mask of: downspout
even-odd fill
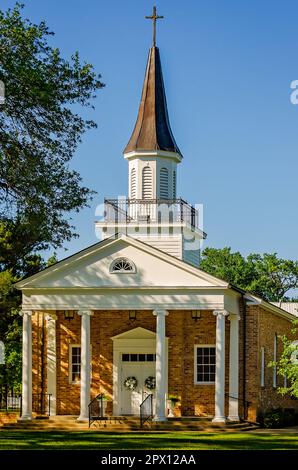
[[[242,391],[243,409],[243,417],[245,421],[247,418],[246,394],[246,302],[243,294],[242,293],[243,320],[243,372],[243,387]]]

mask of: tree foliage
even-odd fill
[[[0,104],[0,339],[4,340],[6,348],[6,367],[0,371],[0,387],[4,380],[10,388],[19,385],[21,378],[21,318],[18,314],[22,296],[13,287],[15,282],[44,268],[47,264],[38,253],[50,247],[58,247],[76,235],[69,214],[87,206],[94,192],[83,185],[79,173],[70,168],[70,162],[84,133],[97,125],[94,121],[82,117],[82,109],[90,110],[97,91],[104,86],[90,63],[82,62],[77,51],[69,60],[62,56],[58,48],[52,46],[53,34],[44,21],[35,24],[22,16],[23,5],[17,3],[13,9],[0,10],[0,80],[5,84],[5,102]]]
[[[12,270],[6,270],[0,272],[0,338],[5,342],[5,352],[6,366],[0,366],[0,391],[4,384],[10,389],[19,390],[21,379],[21,366],[22,360],[21,353],[22,319],[19,314],[21,299],[21,293],[14,288],[14,283],[18,281],[20,277],[13,274]],[[55,254],[50,257],[46,263],[40,255],[35,254],[27,257],[23,260],[22,267],[23,275],[31,275],[57,262]]]
[[[48,45],[53,34],[44,21],[36,25],[21,16],[23,5],[17,4],[14,8],[5,12],[0,10],[0,79],[5,83],[5,103],[0,106],[0,219],[19,247],[18,258],[40,249],[61,246],[64,241],[69,239],[76,233],[68,217],[69,211],[77,211],[88,204],[92,191],[82,185],[81,177],[77,172],[69,168],[69,163],[85,131],[96,126],[95,121],[85,119],[75,112],[80,107],[92,107],[91,103],[97,90],[103,87],[100,76],[95,73],[92,65],[81,61],[76,51],[69,61],[62,57],[59,49]],[[15,256],[10,257],[4,248],[5,265],[13,267],[15,262]]]
[[[276,367],[276,371],[278,376],[282,377],[282,379],[287,378],[287,382],[282,387],[278,387],[278,392],[282,395],[288,394],[298,399],[298,341],[293,338],[297,338],[298,326],[298,320],[294,320],[292,330],[290,338],[286,335],[282,335],[278,337],[281,341],[283,346],[281,356],[279,360],[270,362],[268,366],[271,367]]]
[[[298,262],[279,258],[276,253],[270,254],[266,253],[262,254],[250,254],[246,258],[238,252],[231,252],[231,248],[226,247],[222,249],[207,248],[202,252],[201,269],[236,286],[259,296],[265,300],[275,302],[289,299],[285,296],[290,290],[298,287]]]

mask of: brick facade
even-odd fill
[[[169,362],[168,393],[181,397],[181,414],[185,416],[205,416],[214,414],[214,405],[215,385],[194,385],[194,345],[204,344],[215,345],[216,319],[211,311],[201,311],[201,318],[196,321],[192,319],[190,311],[182,311],[174,310],[166,318],[166,335],[169,339]],[[244,382],[244,355],[243,340],[244,336],[243,309],[240,308],[241,318],[239,325],[239,402],[240,416],[244,413],[242,404],[244,384],[245,384],[245,397],[249,404],[247,417],[254,422],[259,412],[273,406],[292,408],[297,407],[298,402],[289,398],[282,398],[272,386],[273,370],[266,368],[264,389],[260,385],[260,348],[265,347],[266,363],[273,359],[274,334],[290,333],[291,325],[289,321],[256,306],[246,307],[246,342],[245,346],[246,373]],[[92,398],[101,392],[113,398],[113,344],[112,337],[138,327],[142,327],[155,332],[156,320],[151,311],[137,311],[136,320],[130,321],[128,311],[94,311],[91,321],[92,372],[91,393]],[[80,402],[80,383],[70,383],[69,364],[70,344],[80,344],[81,318],[76,313],[73,320],[65,320],[63,312],[56,312],[57,392],[57,414],[79,414]],[[46,329],[42,319],[42,312],[36,312],[33,317],[33,393],[46,391]],[[228,415],[229,371],[229,322],[226,318],[226,415]],[[112,413],[112,400],[108,405],[108,412]],[[42,387],[42,374],[44,378]]]
[[[273,360],[274,354],[274,337],[285,334],[291,338],[291,322],[257,306],[252,306],[247,309],[248,324],[247,329],[248,336],[247,347],[247,372],[246,376],[247,390],[247,399],[250,403],[249,412],[249,418],[253,420],[257,419],[258,414],[263,412],[267,409],[274,407],[290,408],[294,408],[298,409],[298,401],[288,396],[282,397],[273,386],[273,369],[268,367],[268,363]],[[261,387],[261,349],[263,346],[265,353],[265,382],[264,387]],[[282,352],[282,344],[278,338],[277,360]],[[277,375],[277,387],[283,385],[283,378]]]

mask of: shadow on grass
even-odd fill
[[[89,450],[144,449],[148,450],[153,449],[181,449],[185,450],[189,449],[224,450],[278,450],[282,449],[293,450],[298,450],[298,436],[294,435],[275,435],[245,434],[227,433],[223,434],[178,432],[174,433],[145,434],[139,433],[67,432],[45,432],[0,431],[0,450],[47,450],[51,449],[60,450],[80,449]]]

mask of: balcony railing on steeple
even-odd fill
[[[104,202],[105,206],[105,211],[104,218],[105,222],[109,222],[118,224],[125,223],[144,223],[148,224],[153,223],[161,224],[170,223],[186,223],[194,228],[198,228],[198,211],[181,198],[177,199],[130,199],[126,198],[110,199],[105,198]]]

